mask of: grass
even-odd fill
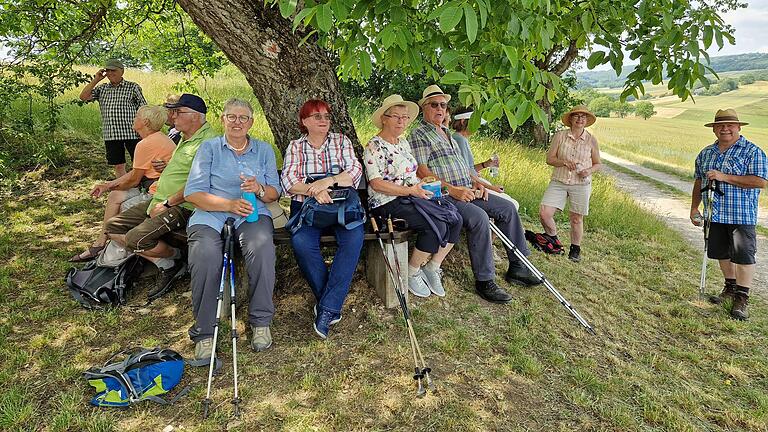
[[[192,384],[192,393],[170,408],[145,402],[126,410],[97,409],[86,404],[94,392],[79,375],[87,367],[101,363],[118,350],[139,344],[168,346],[191,358],[193,348],[185,333],[192,321],[187,280],[146,310],[130,307],[98,312],[84,311],[70,298],[61,279],[69,266],[64,260],[82,248],[97,234],[102,203],[86,198],[90,185],[109,174],[101,159],[101,147],[93,130],[71,130],[84,140],[69,149],[70,165],[56,169],[44,169],[26,175],[18,190],[5,192],[0,205],[5,226],[0,239],[0,431],[126,431],[161,430],[168,425],[196,431],[233,430],[330,431],[363,430],[550,431],[663,430],[760,431],[768,429],[767,307],[759,298],[751,306],[753,318],[745,323],[730,320],[725,309],[696,302],[700,256],[659,220],[641,209],[606,176],[596,175],[581,264],[535,252],[530,259],[597,330],[597,337],[587,334],[544,288],[510,289],[517,299],[508,306],[489,305],[474,294],[465,241],[445,261],[447,298],[413,301],[415,329],[440,391],[423,399],[414,399],[407,340],[398,311],[384,309],[359,271],[353,282],[342,320],[326,343],[318,340],[311,327],[311,297],[288,248],[279,247],[273,348],[265,353],[252,353],[243,338],[238,352],[244,416],[238,423],[229,418],[232,380],[230,342],[220,343],[225,367],[213,383],[214,415],[204,422],[200,417],[207,370],[189,368],[181,385]],[[549,176],[542,152],[505,142],[479,139],[472,142],[479,161],[494,153],[502,155],[501,183],[520,203],[525,228],[538,230],[537,207]],[[355,115],[364,142],[372,131],[363,112]],[[711,268],[709,291],[717,291],[719,275]],[[135,293],[131,306],[140,305],[146,283]],[[566,230],[567,220],[559,215],[559,226]]]

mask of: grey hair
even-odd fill
[[[390,110],[391,110],[394,108],[403,108],[407,109],[408,107],[404,104],[397,104],[388,108],[382,115],[386,115],[390,114]]]
[[[143,105],[136,111],[136,117],[142,120],[146,120],[150,130],[159,131],[166,122],[168,110],[162,106],[154,105]]]
[[[224,103],[223,112],[225,115],[230,109],[238,107],[247,109],[252,117],[254,111],[251,105],[247,100],[236,98],[231,98]]]

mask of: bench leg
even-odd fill
[[[366,243],[367,247],[366,254],[366,275],[369,285],[372,285],[383,302],[386,308],[394,308],[399,306],[399,302],[396,295],[395,288],[384,261],[380,245],[376,242],[371,241]],[[407,288],[408,242],[406,241],[395,244],[395,249],[399,260],[402,273],[402,285],[405,289],[404,294],[407,302],[408,294]],[[391,245],[387,244],[385,246],[390,262],[395,270],[395,263]]]

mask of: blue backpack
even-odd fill
[[[351,188],[340,189],[346,192],[343,200],[335,201],[329,204],[319,204],[314,197],[309,197],[304,200],[300,211],[290,217],[285,226],[293,235],[302,226],[312,226],[318,228],[326,228],[334,225],[338,225],[342,226],[348,230],[353,229],[361,225],[365,222],[365,211],[362,205],[358,194],[355,188]]]
[[[185,363],[181,355],[171,349],[155,349],[141,349],[136,352],[127,354],[122,352],[114,355],[101,367],[92,367],[83,374],[90,385],[96,388],[98,393],[93,397],[90,403],[96,406],[105,407],[126,407],[133,403],[145,400],[149,400],[162,404],[172,404],[189,391],[190,387],[184,387],[170,402],[158,397],[174,388],[180,381],[183,375]],[[110,361],[123,354],[127,355],[123,361],[110,364]]]

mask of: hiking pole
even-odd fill
[[[430,390],[435,391],[435,386],[430,376],[431,368],[428,367],[421,352],[420,347],[413,328],[411,318],[409,312],[407,325],[409,332],[412,336],[412,341],[421,364],[422,365],[420,373],[426,381],[427,386]],[[387,219],[390,243],[393,253],[398,278],[397,279],[400,284],[400,290],[403,294],[403,298],[405,301],[405,288],[402,284],[402,274],[399,260],[397,256],[394,238],[394,230],[391,215]]]
[[[594,335],[596,334],[594,330],[589,324],[575,309],[554,287],[545,277],[509,239],[494,223],[489,220],[489,225],[491,230],[502,242],[506,248],[512,251],[515,255],[529,270],[554,296],[576,319],[587,331]]]
[[[236,306],[235,268],[234,265],[234,234],[229,242],[229,252],[228,256],[230,283],[230,305],[232,348],[233,363],[234,391],[234,396],[231,402],[233,405],[233,414],[235,418],[240,418],[240,413],[239,405],[241,401],[239,397],[238,386],[237,351],[237,345],[238,337],[235,314]],[[226,224],[230,226],[230,233],[234,233],[234,218],[228,218]]]
[[[716,180],[709,180],[706,186],[700,190],[707,193],[707,204],[705,205],[703,222],[704,240],[704,247],[701,271],[700,279],[699,298],[700,300],[704,299],[706,282],[706,274],[708,262],[707,252],[708,250],[708,240],[711,223],[714,194],[717,191],[720,195],[724,194],[719,189]]]
[[[214,328],[213,345],[210,359],[208,376],[206,397],[203,403],[204,410],[203,417],[207,419],[211,401],[210,396],[218,336],[219,325],[224,292],[224,287],[229,261],[230,244],[232,236],[233,224],[234,219],[230,218],[225,223],[221,234],[224,241],[223,250],[223,266],[219,290],[217,296],[217,310]]]
[[[408,334],[413,360],[415,365],[413,378],[417,381],[417,397],[421,397],[425,395],[426,391],[423,386],[422,381],[423,376],[420,369],[414,339],[415,335],[412,331],[412,327],[410,324],[410,315],[405,298],[400,286],[398,277],[395,273],[392,267],[386,252],[385,246],[381,237],[379,228],[375,220],[375,216],[370,218],[373,230],[380,245],[386,267],[394,285],[395,290],[405,322]]]

